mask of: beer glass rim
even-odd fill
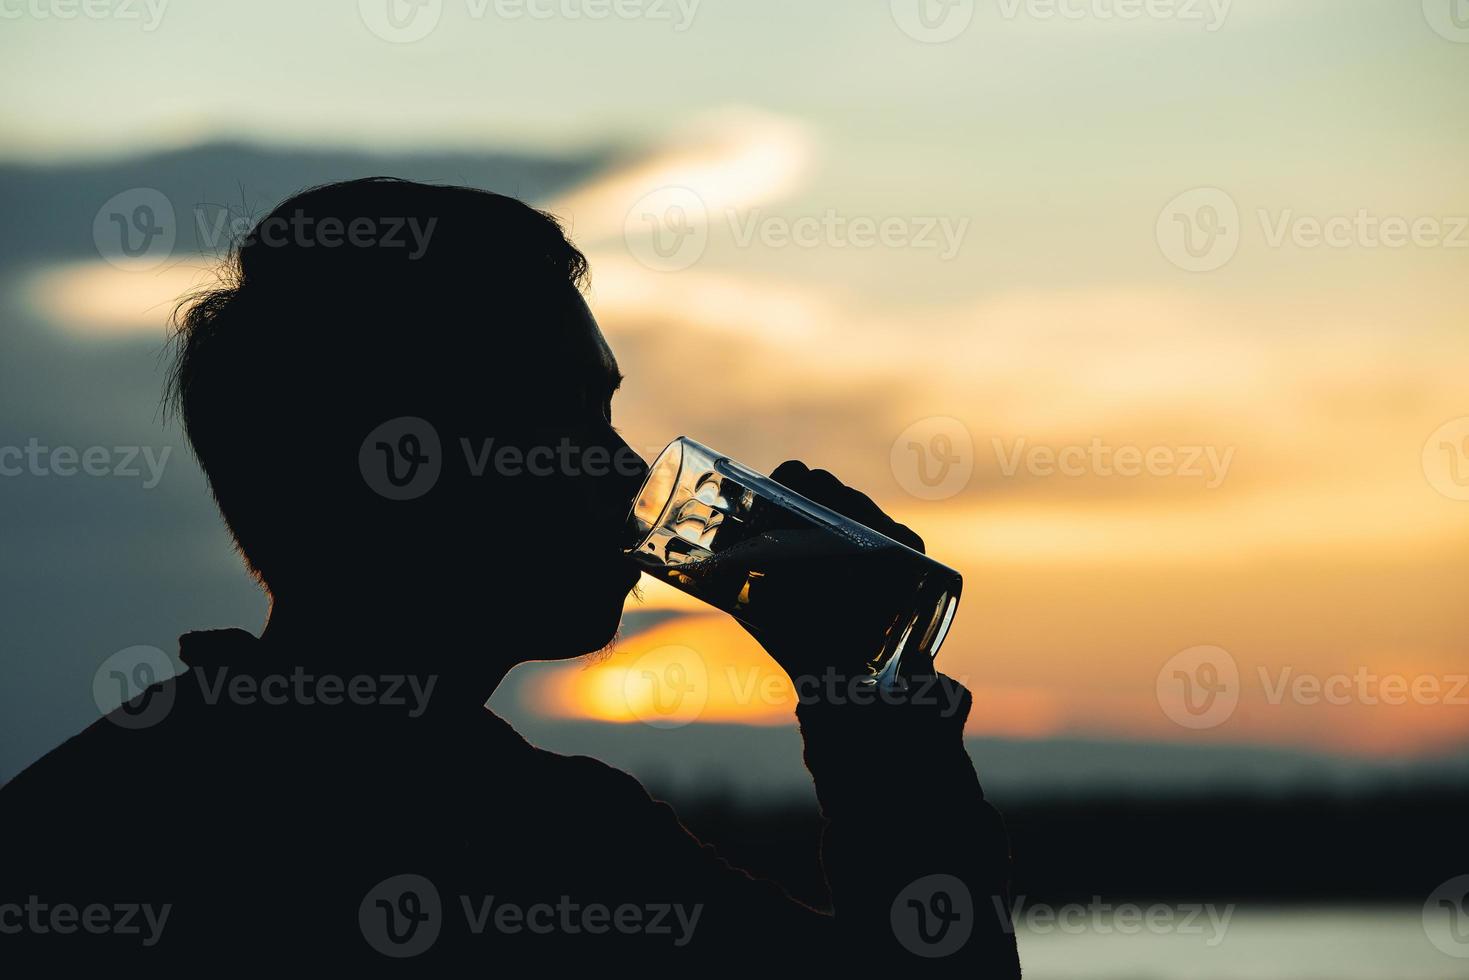
[[[678,461],[673,480],[674,486],[682,472],[686,457],[685,448],[687,444],[702,449],[717,458],[716,453],[686,436],[680,435],[671,440],[659,453],[649,466],[648,473],[631,499],[625,525],[630,531],[637,530],[636,538],[630,533],[629,538],[632,542],[623,552],[629,555],[636,554],[651,538],[662,522],[676,494],[671,491],[662,502],[658,514],[650,521],[643,521],[640,528],[637,512],[643,494],[670,454],[676,450],[678,454]]]
[[[686,435],[679,435],[669,442],[651,463],[646,477],[631,500],[625,524],[629,531],[635,528],[638,521],[636,512],[643,493],[671,452],[678,450],[678,465],[672,477],[675,485],[687,462],[687,450],[692,449],[704,453],[712,460],[725,460],[742,469],[748,468],[724,454]],[[801,501],[805,507],[835,523],[859,525],[869,533],[882,539],[885,543],[910,552],[951,571],[951,567],[931,556],[818,502],[812,500],[787,487],[782,487],[784,492]],[[659,511],[653,520],[643,522],[644,527],[638,529],[632,545],[624,549],[624,553],[630,555],[637,553],[651,539],[657,527],[661,525],[675,496],[672,491],[660,504]],[[751,471],[753,476],[775,483],[770,477]]]

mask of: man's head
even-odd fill
[[[511,623],[547,644],[525,656],[581,654],[609,641],[636,574],[617,549],[623,517],[644,467],[611,427],[610,400],[620,378],[615,360],[580,294],[588,266],[553,218],[514,199],[473,189],[375,178],[322,186],[287,200],[261,221],[237,248],[222,287],[190,298],[181,309],[171,396],[241,554],[276,599],[346,609],[395,597],[403,609],[475,610],[498,635]]]

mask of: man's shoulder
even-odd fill
[[[49,752],[0,787],[0,812],[38,796],[59,798],[88,796],[100,800],[107,791],[167,777],[164,766],[171,759],[187,763],[192,754],[207,749],[207,741],[198,737],[198,729],[206,722],[202,709],[209,695],[189,654],[218,650],[229,652],[256,640],[242,629],[225,629],[191,632],[180,637],[180,656],[184,669],[151,684]],[[147,667],[154,676],[167,672],[162,663],[146,657],[137,667]],[[150,650],[163,660],[161,652],[150,648],[137,648]]]
[[[568,821],[567,831],[583,831],[595,827],[600,834],[620,835],[624,844],[658,842],[680,848],[701,845],[683,824],[670,804],[654,796],[635,775],[592,756],[557,752],[526,743],[528,764],[535,772],[525,774],[544,805],[554,809]]]
[[[0,786],[0,819],[10,820],[28,814],[39,815],[50,809],[84,801],[100,805],[113,798],[118,791],[148,779],[165,744],[175,743],[190,712],[173,710],[187,700],[188,685],[181,682],[181,675],[153,684],[132,699],[64,741]]]

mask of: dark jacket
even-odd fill
[[[1020,975],[1007,909],[1008,849],[1002,822],[983,794],[960,738],[969,696],[957,688],[963,710],[945,716],[936,703],[804,705],[797,712],[826,825],[821,850],[835,911],[825,915],[790,899],[778,885],[734,869],[687,831],[667,804],[654,800],[632,776],[590,758],[562,756],[533,747],[490,711],[412,718],[400,706],[242,702],[214,686],[244,675],[258,681],[290,662],[247,633],[233,630],[187,635],[181,643],[186,670],[66,742],[0,789],[0,827],[7,855],[0,876],[0,960],[30,958],[54,967],[80,960],[209,975],[243,965],[437,973],[494,972],[497,964],[628,969],[655,963],[701,975],[733,968],[777,971],[886,966],[1000,980]]]

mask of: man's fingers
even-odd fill
[[[776,482],[805,495],[801,487],[810,471],[805,464],[797,460],[784,461],[772,471],[771,478]]]
[[[921,537],[905,525],[892,522],[890,529],[883,532],[904,545],[920,553],[926,554],[925,543]]]
[[[775,481],[816,502],[922,553],[925,549],[923,540],[909,528],[892,520],[865,494],[844,484],[829,471],[809,468],[799,461],[791,460],[782,463],[770,474]]]

